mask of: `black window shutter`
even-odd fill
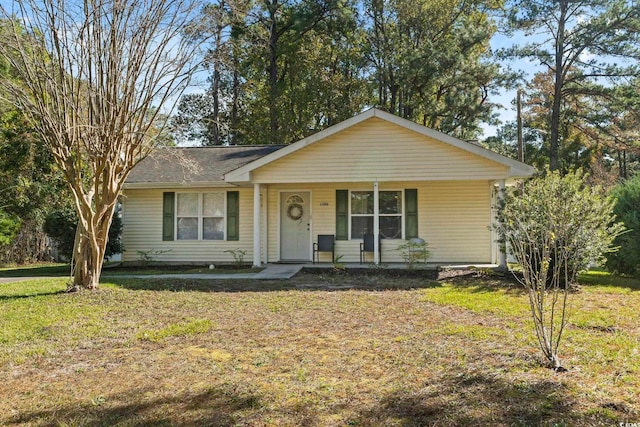
[[[418,237],[418,204],[417,189],[405,189],[405,235],[406,239]]]
[[[348,235],[348,223],[349,219],[348,208],[348,199],[349,195],[348,190],[336,190],[336,240],[348,240],[349,236]]]
[[[227,191],[227,241],[239,241],[239,191]]]
[[[174,241],[174,220],[175,198],[175,192],[163,192],[163,214],[162,241]]]

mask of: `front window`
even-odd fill
[[[373,234],[373,215],[374,209],[373,192],[369,191],[351,191],[351,239],[359,239],[368,234]]]
[[[382,238],[389,239],[402,239],[402,191],[379,191],[379,233]],[[351,194],[350,220],[351,224],[351,239],[360,239],[367,234],[374,234],[373,226],[374,212],[374,200],[373,191],[352,191]]]
[[[179,193],[177,199],[177,240],[197,240],[198,238],[199,197],[199,194],[195,193]]]
[[[402,193],[399,191],[381,191],[379,194],[379,223],[380,227],[379,231],[381,236],[386,239],[402,239]]]
[[[202,226],[203,233],[202,236],[204,240],[224,240],[224,217],[225,193],[203,193]]]
[[[225,208],[225,193],[177,193],[177,240],[224,240],[225,220],[224,216]]]

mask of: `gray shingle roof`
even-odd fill
[[[284,146],[278,145],[268,146],[232,146],[192,147],[182,148],[178,147],[159,149],[154,152],[135,166],[125,183],[140,183],[223,182],[225,174],[277,150]]]

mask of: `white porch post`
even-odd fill
[[[498,256],[499,268],[505,270],[507,269],[506,245],[505,248],[500,247],[499,250]],[[505,195],[505,180],[499,180],[498,199],[500,203],[503,200]]]
[[[374,182],[374,208],[373,225],[374,247],[374,264],[378,266],[380,257],[379,256],[380,251],[379,242],[380,242],[379,237],[379,187],[377,179]]]
[[[254,184],[253,223],[253,267],[261,267],[261,222],[260,189],[260,184],[256,183]]]
[[[261,199],[264,203],[265,209],[262,210],[262,222],[265,226],[265,228],[262,232],[262,253],[265,255],[261,258],[264,264],[268,264],[269,260],[268,255],[268,197],[268,185],[265,184],[262,188],[264,194]]]

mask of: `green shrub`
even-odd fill
[[[591,263],[602,261],[604,256],[612,250],[614,238],[620,235],[624,227],[622,223],[616,223],[613,210],[615,199],[606,196],[601,187],[586,185],[583,173],[579,171],[562,176],[556,172],[548,172],[545,177],[535,178],[525,184],[524,194],[506,194],[498,213],[498,223],[496,228],[509,252],[524,269],[528,268],[536,279],[546,280],[552,276],[552,269],[556,269],[567,276],[568,282],[574,282],[577,274],[588,269]],[[567,260],[567,272],[562,262],[557,262]]]
[[[431,254],[428,248],[428,243],[419,238],[413,238],[398,246],[397,250],[399,251],[406,264],[408,269],[412,270],[418,265],[422,265],[426,264],[431,255]]]
[[[20,228],[21,223],[19,219],[8,215],[1,211],[0,212],[0,244],[5,245],[11,244],[13,240],[18,232]]]
[[[613,189],[612,195],[616,200],[614,212],[618,219],[624,223],[627,232],[616,237],[614,241],[614,245],[619,247],[619,251],[608,254],[606,264],[607,269],[613,272],[617,273],[640,276],[640,175],[638,175]]]
[[[46,216],[43,228],[44,232],[53,240],[60,255],[68,259],[72,259],[77,221],[76,211],[69,207],[53,211]]]
[[[78,219],[76,211],[70,207],[66,207],[52,212],[45,218],[45,222],[43,227],[44,231],[55,243],[59,253],[68,259],[72,258]],[[122,228],[122,221],[120,215],[116,212],[113,217],[111,226],[109,230],[108,242],[106,248],[105,256],[110,256],[122,252],[121,234]]]

